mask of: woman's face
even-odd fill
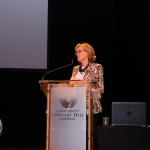
[[[77,55],[77,60],[80,62],[82,62],[86,60],[88,60],[88,52],[87,54],[86,50],[84,50],[80,45],[75,51],[76,57]]]

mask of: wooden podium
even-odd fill
[[[39,83],[47,99],[47,107],[46,114],[47,112],[46,127],[46,150],[54,150],[50,148],[51,133],[50,128],[51,130],[51,114],[50,116],[51,112],[51,97],[52,93],[51,92],[54,84],[55,85],[61,85],[65,84],[68,88],[76,88],[79,86],[70,86],[70,80],[40,80]],[[91,97],[91,93],[90,86],[88,83],[85,83],[85,84],[81,86],[86,88],[85,93],[85,100],[87,96],[89,102],[88,103],[88,120],[87,124],[88,136],[88,150],[93,150],[93,138],[91,134],[93,130],[93,102],[90,97]],[[80,85],[79,87],[81,87]]]

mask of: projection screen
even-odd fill
[[[25,69],[47,69],[47,54],[48,22],[48,0],[0,0],[0,68],[4,68]]]

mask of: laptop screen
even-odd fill
[[[111,124],[114,126],[145,126],[146,124],[146,103],[144,102],[112,102],[111,119]]]

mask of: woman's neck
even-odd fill
[[[87,66],[89,62],[87,61],[83,61],[85,62],[81,62],[81,66],[84,67],[86,67]]]

